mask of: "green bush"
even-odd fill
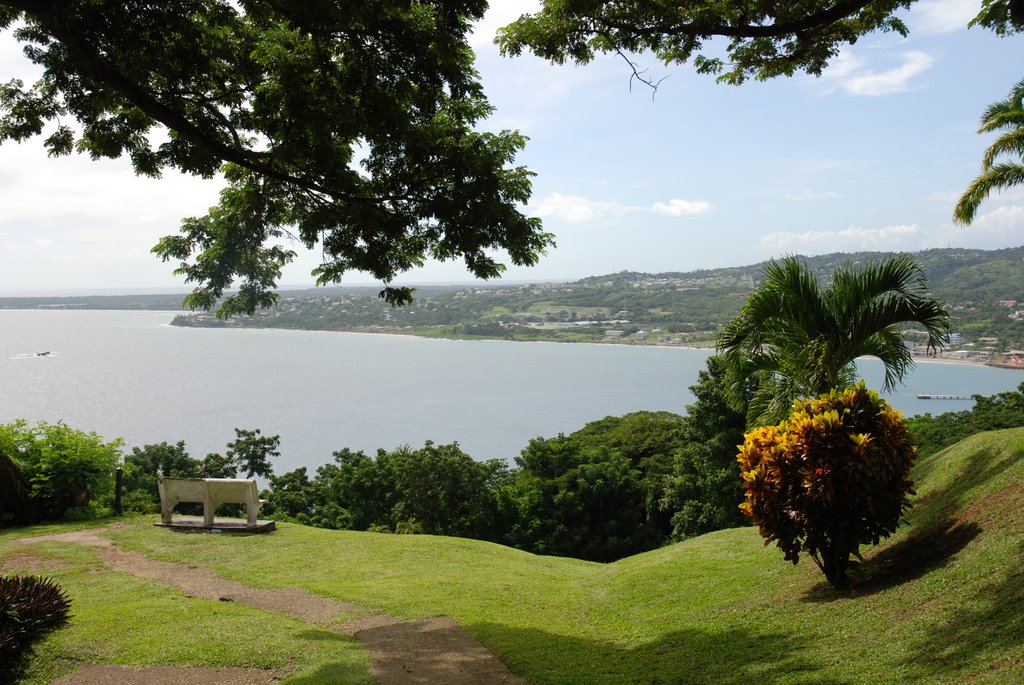
[[[15,462],[10,459],[4,452],[0,450],[0,526],[26,523],[32,520],[30,500],[30,487],[27,478]]]
[[[87,507],[92,501],[102,505],[109,504],[113,494],[115,469],[121,457],[121,439],[105,444],[100,436],[71,428],[62,423],[50,424],[42,422],[32,426],[21,420],[0,426],[0,451],[10,456],[26,477],[30,487],[30,497],[36,514],[45,521],[63,518],[69,509]]]
[[[32,642],[67,623],[70,612],[70,599],[54,581],[40,577],[11,575],[0,577],[0,681],[7,682],[13,680]]]
[[[767,542],[775,541],[789,562],[798,563],[800,551],[807,551],[835,588],[846,588],[850,555],[859,556],[860,545],[877,544],[896,530],[909,503],[908,495],[914,493],[909,476],[915,452],[902,416],[862,383],[842,391],[835,390],[816,399],[797,401],[789,418],[778,426],[761,427],[747,434],[738,457],[747,498],[740,509],[752,518]]]

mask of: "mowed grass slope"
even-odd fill
[[[1024,428],[977,435],[916,465],[918,492],[907,527],[867,556],[853,593],[835,594],[809,559],[793,568],[751,528],[723,531],[607,565],[533,555],[492,544],[452,538],[328,531],[283,524],[273,535],[238,538],[174,533],[139,522],[108,534],[121,545],[160,559],[210,567],[226,577],[263,587],[293,587],[407,617],[451,615],[532,683],[963,683],[1024,683]],[[256,609],[184,598],[176,591],[102,570],[90,549],[44,542],[24,549],[70,562],[51,573],[72,592],[76,617],[71,626],[42,643],[36,674],[67,670],[73,661],[299,667],[295,682],[366,682],[365,656],[352,642]],[[186,645],[219,633],[233,644],[209,653]],[[0,555],[20,551],[10,541],[35,530],[0,535]],[[133,629],[154,621],[168,625],[117,632],[117,619]]]

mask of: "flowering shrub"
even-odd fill
[[[806,551],[822,570],[830,583],[837,588],[846,588],[850,555],[860,558],[860,545],[875,544],[895,531],[909,505],[908,494],[914,494],[909,476],[915,451],[901,415],[861,382],[842,391],[836,390],[817,398],[797,401],[788,419],[776,426],[761,427],[748,433],[738,455],[746,498],[739,508],[758,526],[766,545],[774,541],[790,562],[798,563],[800,551]]]

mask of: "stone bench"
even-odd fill
[[[204,525],[210,526],[214,525],[214,513],[221,504],[246,504],[248,526],[256,526],[258,509],[267,501],[258,499],[256,480],[234,479],[161,477],[158,481],[158,487],[161,504],[161,519],[163,524],[171,524],[173,507],[179,503],[199,503],[203,505]]]

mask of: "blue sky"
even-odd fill
[[[999,38],[984,29],[965,29],[980,3],[957,0],[921,0],[904,17],[912,32],[908,38],[887,34],[868,36],[844,51],[821,78],[799,76],[737,87],[721,85],[683,65],[664,66],[648,54],[634,57],[654,79],[665,77],[656,95],[630,81],[630,68],[620,58],[604,57],[585,67],[555,67],[528,55],[512,59],[500,57],[491,42],[494,30],[535,5],[522,2],[496,2],[473,36],[485,89],[497,111],[485,128],[518,128],[531,139],[519,161],[536,172],[533,197],[525,212],[541,217],[559,244],[533,269],[509,267],[508,280],[571,279],[621,270],[680,271],[750,263],[781,254],[862,250],[911,250],[951,246],[998,248],[1024,244],[1024,187],[990,199],[971,228],[954,227],[949,216],[957,196],[978,171],[982,153],[992,138],[975,133],[981,111],[1020,80],[1024,37]],[[160,236],[175,232],[181,217],[199,214],[215,202],[219,184],[167,173],[160,181],[134,178],[126,161],[92,162],[85,158],[48,159],[38,141],[0,147],[0,293],[185,287],[148,251]],[[407,276],[406,282],[464,281],[470,278],[460,263],[432,264]],[[16,43],[0,35],[0,77],[29,76]],[[316,254],[304,254],[285,272],[284,284],[307,284]],[[367,276],[353,273],[346,283],[373,283]]]

